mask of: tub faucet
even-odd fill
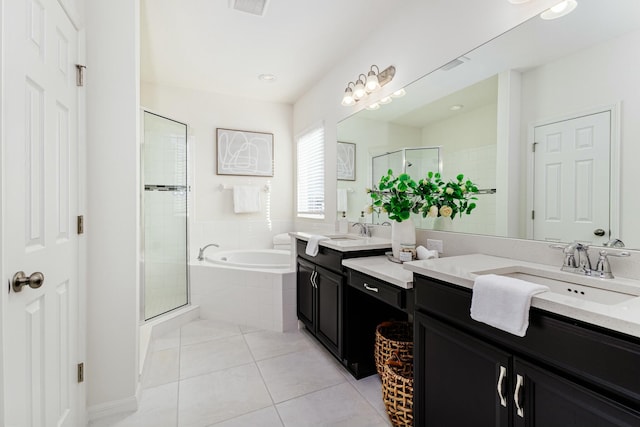
[[[204,252],[207,248],[212,246],[219,247],[219,245],[215,243],[211,243],[199,249],[199,253],[197,259],[199,261],[203,261],[204,259]]]

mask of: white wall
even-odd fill
[[[339,104],[347,82],[374,64],[384,67],[395,65],[397,72],[394,80],[380,91],[380,97],[407,85],[428,72],[439,67],[555,4],[558,0],[539,0],[519,5],[513,5],[504,0],[475,1],[471,0],[437,0],[431,1],[414,0],[406,2],[406,6],[388,19],[384,27],[377,29],[354,51],[331,69],[321,81],[296,102],[294,109],[294,133],[321,120],[325,121],[325,137],[328,142],[337,140],[336,123],[362,108],[358,106],[347,108]],[[335,176],[335,144],[327,143],[325,169],[327,177]],[[335,217],[335,197],[327,198],[325,223],[333,224]],[[326,195],[335,194],[336,181],[326,180]],[[297,227],[302,228],[310,226],[308,221],[299,221]]]
[[[640,63],[637,55],[628,55],[636,50],[640,44],[640,30],[596,46],[571,56],[535,69],[522,75],[522,121],[521,140],[523,144],[527,142],[527,126],[544,119],[565,118],[569,115],[581,113],[592,108],[621,103],[620,117],[621,159],[620,170],[612,170],[612,176],[620,173],[620,233],[612,237],[621,237],[628,247],[640,248],[640,223],[637,219],[637,214],[640,210],[640,198],[635,196],[637,183],[640,179],[640,170],[637,165],[640,154],[640,119],[640,82],[637,75]],[[557,76],[568,76],[561,79]],[[609,203],[606,199],[601,203]]]
[[[88,404],[90,418],[125,409],[135,409],[138,380],[138,329],[139,307],[138,297],[139,189],[138,112],[139,0],[113,0],[108,2],[92,1],[86,3],[87,76],[86,81],[87,107],[87,213],[86,218],[88,278],[87,291],[87,350],[86,376],[88,384]]]
[[[190,222],[190,250],[192,258],[196,257],[198,248],[213,242],[217,243],[224,249],[249,248],[267,248],[272,246],[272,235],[293,230],[292,216],[293,208],[293,165],[292,106],[285,104],[271,103],[200,91],[167,87],[144,83],[141,88],[141,105],[156,113],[185,123],[189,126],[190,174],[192,183]],[[222,128],[274,133],[274,177],[216,175],[216,128]],[[233,192],[229,190],[219,191],[219,185],[231,186],[235,184],[268,185],[271,192],[261,192],[261,213],[234,214],[233,209]]]

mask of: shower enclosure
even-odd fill
[[[187,125],[149,112],[143,111],[142,172],[143,189],[142,194],[142,253],[143,277],[142,284],[143,294],[141,299],[143,319],[147,320],[182,306],[188,304],[188,223],[187,144]]]
[[[425,177],[429,171],[434,172],[442,172],[442,159],[440,151],[441,147],[437,146],[435,147],[427,147],[405,148],[372,157],[372,184],[377,187],[377,184],[382,176],[386,175],[390,168],[396,176],[402,173],[406,173],[415,181]],[[372,213],[372,224],[381,224],[386,221],[390,221],[385,213]],[[417,226],[421,219],[417,217],[413,219]]]

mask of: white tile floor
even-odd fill
[[[143,390],[139,410],[134,413],[92,423],[92,427],[292,427],[312,426],[385,427],[390,426],[381,397],[380,380],[376,375],[357,381],[313,338],[305,330],[288,333],[255,330],[217,321],[197,320],[154,340],[143,383]]]

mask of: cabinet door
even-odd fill
[[[520,376],[522,384],[518,391],[517,398],[514,402],[514,427],[601,427],[640,426],[640,414],[582,386],[515,357],[514,364],[514,384]],[[516,404],[522,408],[522,412],[517,411]]]
[[[316,316],[316,337],[323,342],[327,348],[335,354],[338,358],[342,358],[343,351],[342,344],[342,315],[343,293],[343,276],[331,272],[320,267],[316,267],[316,275],[315,280],[316,286],[317,309]]]
[[[455,426],[509,427],[509,415],[512,397],[508,394],[512,387],[508,382],[511,370],[509,354],[500,350],[417,311],[414,318],[414,394],[415,426]]]
[[[315,333],[314,314],[314,305],[315,301],[314,294],[314,288],[312,280],[312,276],[315,275],[315,267],[313,264],[298,258],[297,265],[297,313],[298,319],[304,323],[306,327],[310,332]]]

